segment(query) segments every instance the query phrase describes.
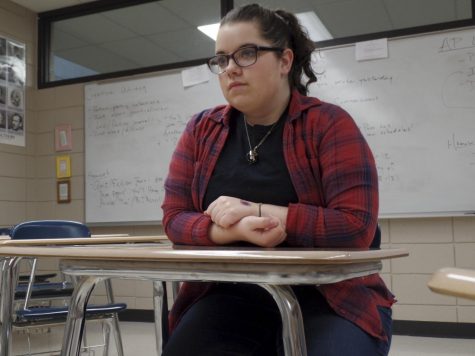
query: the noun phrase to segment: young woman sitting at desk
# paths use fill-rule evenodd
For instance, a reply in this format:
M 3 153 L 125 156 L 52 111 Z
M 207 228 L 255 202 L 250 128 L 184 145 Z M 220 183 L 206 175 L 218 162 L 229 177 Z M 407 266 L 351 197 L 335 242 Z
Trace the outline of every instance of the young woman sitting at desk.
M 311 65 L 311 56 L 316 46 L 302 29 L 294 15 L 282 10 L 273 11 L 256 5 L 248 5 L 231 11 L 222 19 L 216 43 L 216 55 L 208 61 L 211 71 L 219 76 L 220 86 L 228 104 L 204 111 L 194 116 L 188 124 L 175 150 L 165 185 L 164 228 L 170 240 L 176 244 L 199 245 L 225 245 L 243 243 L 266 247 L 362 248 L 370 246 L 376 229 L 378 210 L 378 178 L 372 153 L 352 118 L 341 108 L 308 96 L 308 85 L 317 80 Z M 184 283 L 170 314 L 170 338 L 164 350 L 165 356 L 206 355 L 281 355 L 281 321 L 278 309 L 271 296 L 259 286 L 228 283 Z M 303 315 L 308 355 L 363 356 L 388 354 L 391 337 L 391 308 L 394 298 L 377 274 L 327 285 L 294 287 Z

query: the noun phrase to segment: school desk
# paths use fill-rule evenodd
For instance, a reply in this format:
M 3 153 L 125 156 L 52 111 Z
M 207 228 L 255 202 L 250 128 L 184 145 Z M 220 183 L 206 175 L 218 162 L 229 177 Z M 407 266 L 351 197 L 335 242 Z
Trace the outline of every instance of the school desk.
M 440 269 L 434 273 L 428 283 L 428 287 L 434 292 L 457 297 L 475 300 L 475 270 L 458 268 L 450 268 L 449 267 Z
M 132 278 L 152 280 L 154 287 L 155 324 L 157 336 L 157 355 L 161 354 L 161 334 L 160 311 L 163 287 L 162 282 L 169 281 L 214 281 L 254 283 L 266 289 L 273 297 L 281 313 L 283 324 L 283 341 L 286 356 L 306 356 L 306 349 L 301 312 L 290 286 L 301 284 L 315 284 L 334 283 L 346 279 L 368 275 L 380 271 L 383 259 L 407 256 L 407 251 L 402 249 L 360 250 L 280 249 L 208 247 L 175 247 L 163 244 L 145 246 L 134 245 L 124 246 L 63 246 L 46 247 L 4 246 L 0 248 L 0 255 L 11 256 L 59 257 L 61 272 L 78 278 L 79 282 L 75 289 L 72 299 L 63 341 L 62 356 L 79 355 L 84 323 L 84 309 L 95 285 L 102 280 L 109 278 Z
M 0 356 L 8 356 L 11 350 L 12 313 L 13 309 L 16 282 L 18 277 L 18 263 L 24 256 L 38 257 L 34 255 L 28 254 L 11 255 L 3 253 L 7 248 L 20 248 L 21 251 L 29 250 L 36 246 L 56 246 L 58 249 L 60 246 L 83 245 L 106 245 L 110 246 L 116 244 L 123 246 L 140 243 L 144 244 L 157 243 L 170 243 L 165 235 L 151 236 L 137 236 L 117 235 L 113 235 L 98 235 L 90 237 L 68 238 L 36 239 L 11 239 L 7 236 L 3 236 L 0 240 L 1 277 L 0 296 Z

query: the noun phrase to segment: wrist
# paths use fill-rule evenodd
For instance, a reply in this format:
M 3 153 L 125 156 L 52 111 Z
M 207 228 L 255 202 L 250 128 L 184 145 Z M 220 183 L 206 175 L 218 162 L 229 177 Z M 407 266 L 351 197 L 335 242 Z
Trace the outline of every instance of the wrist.
M 238 238 L 236 234 L 232 232 L 232 228 L 224 228 L 214 223 L 212 223 L 210 227 L 209 234 L 210 240 L 219 245 L 225 245 L 233 242 L 237 240 L 238 240 Z
M 257 203 L 257 215 L 258 217 L 262 217 L 262 207 L 263 203 Z

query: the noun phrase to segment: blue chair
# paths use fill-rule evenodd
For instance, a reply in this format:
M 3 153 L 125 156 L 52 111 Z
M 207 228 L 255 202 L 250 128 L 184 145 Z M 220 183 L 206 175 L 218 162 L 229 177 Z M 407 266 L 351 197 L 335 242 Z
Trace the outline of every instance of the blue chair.
M 71 283 L 66 281 L 56 282 L 45 282 L 41 283 L 35 282 L 36 259 L 32 259 L 31 273 L 27 284 L 17 284 L 15 291 L 15 299 L 23 299 L 23 307 L 15 310 L 13 316 L 13 326 L 18 328 L 36 326 L 45 326 L 65 322 L 68 314 L 68 306 L 30 306 L 32 301 L 44 300 L 48 301 L 67 298 L 71 296 L 74 289 Z M 42 220 L 23 222 L 13 227 L 10 232 L 11 239 L 29 239 L 90 237 L 91 233 L 87 226 L 79 222 L 63 220 Z M 112 288 L 109 280 L 105 280 L 108 305 L 88 305 L 86 311 L 86 320 L 105 320 L 105 338 L 103 355 L 108 355 L 110 331 L 113 331 L 118 356 L 123 356 L 123 349 L 119 326 L 118 313 L 126 309 L 126 303 L 113 303 Z
M 377 225 L 375 233 L 375 235 L 373 238 L 372 242 L 369 248 L 380 249 L 381 241 L 381 231 L 379 225 Z
M 50 280 L 49 279 L 53 278 L 58 274 L 54 273 L 47 273 L 45 274 L 35 274 L 35 282 L 47 282 Z M 5 228 L 0 228 L 0 236 L 10 236 L 11 231 L 11 227 L 3 227 Z M 30 276 L 23 275 L 19 275 L 19 282 L 26 282 L 29 280 Z M 21 289 L 23 288 L 18 287 Z

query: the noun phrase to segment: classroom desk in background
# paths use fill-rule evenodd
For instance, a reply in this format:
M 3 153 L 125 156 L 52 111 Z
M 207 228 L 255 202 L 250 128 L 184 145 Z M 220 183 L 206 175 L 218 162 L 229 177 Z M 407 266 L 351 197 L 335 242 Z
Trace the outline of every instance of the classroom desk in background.
M 428 283 L 428 287 L 434 292 L 446 295 L 475 300 L 475 270 L 449 267 L 440 269 L 434 273 Z
M 206 247 L 174 247 L 170 245 L 145 246 L 93 246 L 32 247 L 8 246 L 0 247 L 0 255 L 13 256 L 61 257 L 60 267 L 63 273 L 79 278 L 71 304 L 64 336 L 62 356 L 79 355 L 84 321 L 84 310 L 91 292 L 98 282 L 107 278 L 134 278 L 152 280 L 154 288 L 155 325 L 157 338 L 157 354 L 161 355 L 161 325 L 160 320 L 163 292 L 163 281 L 213 281 L 255 283 L 268 291 L 274 298 L 282 316 L 284 349 L 286 356 L 306 356 L 306 349 L 302 318 L 299 306 L 290 286 L 301 284 L 316 284 L 333 283 L 347 279 L 376 273 L 380 271 L 383 259 L 407 256 L 407 251 L 402 249 L 360 250 L 281 249 Z
M 5 249 L 14 248 L 18 248 L 22 251 L 33 249 L 37 246 L 54 246 L 58 249 L 64 246 L 81 245 L 79 246 L 90 245 L 98 246 L 105 245 L 110 246 L 119 244 L 125 246 L 141 243 L 142 244 L 160 243 L 165 244 L 170 242 L 165 235 L 151 236 L 129 236 L 121 234 L 122 235 L 102 235 L 89 237 L 67 238 L 37 239 L 12 239 L 8 236 L 1 236 L 0 242 L 1 276 L 0 297 L 0 356 L 8 356 L 11 351 L 12 312 L 14 303 L 15 287 L 18 277 L 18 262 L 23 257 L 40 257 L 33 254 L 14 254 L 4 253 Z

